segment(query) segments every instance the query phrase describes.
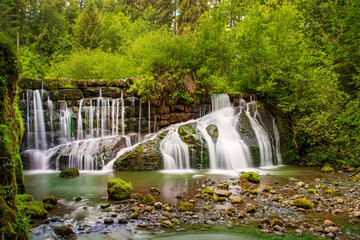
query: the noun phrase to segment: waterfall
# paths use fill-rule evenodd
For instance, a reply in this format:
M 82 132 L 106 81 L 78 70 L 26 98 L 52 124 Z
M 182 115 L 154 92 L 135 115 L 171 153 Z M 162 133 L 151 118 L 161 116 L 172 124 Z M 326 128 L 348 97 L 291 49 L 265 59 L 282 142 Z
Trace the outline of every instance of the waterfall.
M 72 140 L 71 129 L 71 123 L 72 113 L 71 109 L 68 108 L 66 100 L 65 102 L 61 102 L 60 107 L 60 124 L 61 142 L 64 143 L 69 142 Z
M 151 131 L 151 108 L 150 101 L 148 101 L 148 132 L 150 135 Z
M 51 100 L 50 101 L 50 97 L 48 94 L 48 98 L 47 103 L 50 119 L 50 128 L 51 142 L 50 147 L 53 147 L 54 146 L 54 142 L 53 125 L 53 104 Z
M 271 166 L 273 165 L 272 158 L 272 149 L 270 140 L 269 136 L 265 130 L 260 123 L 258 119 L 261 119 L 256 106 L 256 102 L 252 101 L 248 103 L 247 104 L 247 109 L 245 113 L 249 120 L 253 130 L 254 130 L 258 144 L 260 152 L 260 166 Z M 254 114 L 254 116 L 251 115 L 251 110 L 253 110 Z
M 212 106 L 212 111 L 217 111 L 226 108 L 231 107 L 231 103 L 228 94 L 213 94 L 212 96 L 211 94 Z
M 123 96 L 123 92 L 121 89 L 121 121 L 122 135 L 125 135 L 125 112 L 124 101 Z
M 43 150 L 47 149 L 46 134 L 44 115 L 42 104 L 42 100 L 40 94 L 38 90 L 34 90 L 36 91 L 33 91 L 33 104 L 34 120 L 33 124 L 34 128 L 34 137 L 35 149 L 39 149 Z
M 278 128 L 275 121 L 275 118 L 273 118 L 273 128 L 275 139 L 275 145 L 277 161 L 277 164 L 280 165 L 282 164 L 282 158 L 280 148 L 280 136 Z
M 175 129 L 170 130 L 166 137 L 163 140 L 160 144 L 160 150 L 163 156 L 164 168 L 166 170 L 186 169 L 190 169 L 189 150 L 187 144 L 184 143 L 181 139 L 178 133 L 178 128 L 173 128 Z
M 83 127 L 82 114 L 82 110 L 84 99 L 81 99 L 79 106 L 78 116 L 77 133 L 77 140 L 82 140 L 83 138 Z
M 141 142 L 142 138 L 141 131 L 141 125 L 142 105 L 141 99 L 139 99 L 139 114 L 138 129 L 138 142 Z

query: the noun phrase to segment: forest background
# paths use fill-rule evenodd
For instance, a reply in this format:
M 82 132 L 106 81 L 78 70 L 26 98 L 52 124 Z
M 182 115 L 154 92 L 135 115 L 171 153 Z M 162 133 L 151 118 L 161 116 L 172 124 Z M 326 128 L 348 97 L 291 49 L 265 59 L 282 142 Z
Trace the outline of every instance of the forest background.
M 0 38 L 11 42 L 22 65 L 21 76 L 27 78 L 113 79 L 135 77 L 131 89 L 137 91 L 142 98 L 160 104 L 166 101 L 173 103 L 180 101 L 200 102 L 205 93 L 236 92 L 256 93 L 276 117 L 281 131 L 283 155 L 287 163 L 312 165 L 359 166 L 358 153 L 360 149 L 360 101 L 359 97 L 360 71 L 360 4 L 358 0 L 226 0 L 220 1 L 186 0 L 1 0 L 0 5 Z

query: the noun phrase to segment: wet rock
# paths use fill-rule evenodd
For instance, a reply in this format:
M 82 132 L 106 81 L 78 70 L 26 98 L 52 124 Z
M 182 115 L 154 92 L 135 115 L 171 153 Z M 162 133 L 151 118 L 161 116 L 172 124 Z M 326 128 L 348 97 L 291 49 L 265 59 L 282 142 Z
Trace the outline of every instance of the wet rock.
M 114 222 L 115 221 L 111 218 L 107 218 L 105 219 L 104 220 L 104 224 L 113 224 Z
M 186 212 L 190 211 L 191 212 L 195 212 L 195 208 L 193 204 L 188 202 L 183 202 L 179 207 L 179 211 L 182 212 Z
M 291 203 L 292 206 L 295 206 L 299 208 L 306 209 L 313 209 L 313 203 L 305 198 L 301 199 L 297 199 L 292 202 Z
M 151 187 L 150 189 L 150 193 L 154 195 L 160 195 L 161 192 L 159 188 L 157 187 Z
M 156 201 L 151 194 L 149 194 L 145 196 L 141 202 L 142 203 L 148 205 L 153 205 L 157 202 Z
M 108 203 L 104 204 L 102 204 L 101 203 L 100 208 L 105 209 L 110 207 L 111 205 Z
M 344 204 L 344 199 L 342 198 L 338 198 L 335 203 L 336 204 Z
M 262 218 L 263 216 L 264 215 L 260 212 L 257 212 L 253 215 L 257 218 Z
M 123 224 L 127 224 L 128 222 L 129 221 L 125 218 L 118 218 L 118 223 Z
M 137 225 L 137 227 L 142 228 L 147 228 L 148 226 L 149 225 L 145 223 L 141 223 Z
M 78 202 L 82 200 L 82 198 L 83 197 L 79 196 L 75 198 L 75 201 Z
M 215 189 L 214 191 L 214 195 L 215 194 L 219 196 L 227 197 L 231 195 L 233 193 L 230 191 L 219 189 Z
M 220 183 L 222 184 L 218 184 L 217 187 L 217 188 L 222 189 L 228 190 L 230 185 L 229 183 Z
M 161 223 L 161 226 L 165 228 L 172 228 L 173 226 L 172 222 L 169 220 L 165 220 L 165 221 Z
M 360 218 L 360 211 L 354 211 L 353 214 L 354 217 L 359 218 Z
M 255 172 L 246 172 L 241 175 L 240 180 L 244 183 L 248 182 L 255 183 L 260 183 L 260 176 Z
M 154 205 L 155 208 L 158 209 L 162 209 L 163 208 L 163 204 L 160 202 L 156 202 Z
M 305 183 L 301 181 L 297 183 L 296 186 L 296 187 L 300 188 L 305 187 Z
M 146 206 L 145 209 L 145 211 L 150 212 L 154 209 L 153 208 L 152 206 Z
M 54 231 L 57 236 L 64 238 L 68 238 L 73 235 L 75 235 L 75 233 L 72 229 L 71 227 L 67 226 L 64 226 L 60 227 L 56 227 Z
M 113 178 L 115 179 L 109 179 L 108 181 L 107 188 L 108 198 L 114 200 L 121 200 L 130 198 L 130 195 L 132 191 L 132 185 L 123 180 L 118 178 Z
M 276 231 L 282 232 L 283 230 L 284 229 L 280 226 L 278 225 L 274 225 L 276 226 L 273 226 L 273 229 Z
M 253 205 L 249 203 L 247 203 L 245 207 L 245 211 L 248 213 L 255 213 L 257 209 L 256 206 Z
M 243 203 L 243 199 L 239 196 L 235 196 L 231 199 L 231 203 L 234 205 L 238 205 Z
M 130 219 L 138 219 L 140 215 L 140 213 L 136 212 L 134 214 L 133 212 L 130 216 Z
M 276 218 L 271 221 L 271 226 L 276 226 L 274 225 L 283 226 L 284 225 L 283 221 L 280 219 Z
M 264 187 L 265 188 L 261 191 L 265 192 L 269 192 L 273 189 L 269 186 L 268 186 Z
M 261 223 L 269 225 L 270 223 L 270 222 L 269 218 L 264 218 L 259 222 Z
M 325 220 L 324 223 L 325 226 L 333 226 L 336 224 L 334 223 L 333 222 L 329 220 Z
M 270 229 L 262 229 L 261 232 L 264 233 L 271 233 L 274 232 Z

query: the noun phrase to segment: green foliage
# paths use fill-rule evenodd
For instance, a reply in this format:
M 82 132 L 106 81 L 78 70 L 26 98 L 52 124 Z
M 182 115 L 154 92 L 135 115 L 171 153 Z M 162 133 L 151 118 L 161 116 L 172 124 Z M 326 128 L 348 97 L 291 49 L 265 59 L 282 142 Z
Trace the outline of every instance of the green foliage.
M 18 209 L 20 213 L 33 219 L 45 218 L 47 216 L 47 212 L 44 207 L 43 203 L 39 201 L 35 201 L 33 196 L 26 194 L 20 194 L 22 195 L 17 195 L 16 199 L 17 209 Z
M 98 15 L 97 10 L 93 1 L 86 2 L 86 4 L 84 9 L 77 20 L 73 30 L 73 41 L 76 47 L 94 49 L 98 46 L 101 38 L 101 23 Z
M 334 171 L 335 170 L 331 167 L 329 166 L 325 166 L 320 170 L 323 172 L 329 172 L 333 173 Z
M 88 79 L 114 79 L 125 78 L 133 76 L 134 74 L 132 63 L 122 56 L 118 54 L 114 54 L 106 53 L 98 49 L 92 50 L 85 50 L 74 52 L 67 56 L 60 62 L 53 62 L 52 65 L 47 74 L 47 77 L 52 78 L 59 78 Z
M 132 191 L 132 187 L 131 183 L 128 183 L 121 179 L 117 178 L 113 179 L 109 179 L 108 182 L 107 187 L 107 191 L 109 199 L 114 200 L 121 200 L 129 198 Z

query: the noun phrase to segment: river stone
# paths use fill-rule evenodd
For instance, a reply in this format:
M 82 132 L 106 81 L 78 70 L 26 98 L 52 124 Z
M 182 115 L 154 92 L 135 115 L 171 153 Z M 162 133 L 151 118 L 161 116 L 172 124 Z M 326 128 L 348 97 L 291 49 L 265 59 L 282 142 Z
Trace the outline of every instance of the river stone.
M 110 218 L 106 218 L 105 220 L 104 218 L 104 224 L 113 224 L 114 222 L 114 220 Z
M 215 194 L 219 196 L 222 196 L 227 197 L 231 195 L 233 193 L 230 191 L 219 189 L 215 189 L 214 191 L 214 195 Z
M 275 231 L 277 231 L 282 232 L 283 230 L 283 228 L 281 226 L 277 225 L 276 225 L 273 227 Z
M 156 202 L 154 205 L 155 208 L 158 209 L 162 209 L 163 208 L 163 204 L 160 202 Z
M 239 196 L 235 196 L 231 199 L 231 203 L 235 205 L 237 205 L 243 203 L 243 199 Z
M 123 224 L 129 223 L 127 222 L 129 221 L 125 218 L 118 218 L 118 223 Z
M 253 205 L 249 203 L 247 203 L 246 206 L 246 212 L 249 213 L 255 213 L 256 211 L 256 206 Z
M 301 181 L 299 182 L 295 185 L 299 188 L 305 187 L 305 183 Z
M 356 211 L 354 212 L 353 213 L 354 217 L 360 218 L 360 211 Z
M 325 220 L 324 223 L 325 226 L 333 226 L 336 224 L 334 223 L 333 222 L 329 220 Z

